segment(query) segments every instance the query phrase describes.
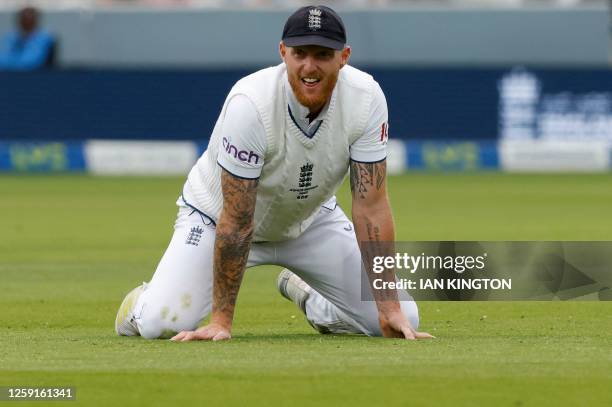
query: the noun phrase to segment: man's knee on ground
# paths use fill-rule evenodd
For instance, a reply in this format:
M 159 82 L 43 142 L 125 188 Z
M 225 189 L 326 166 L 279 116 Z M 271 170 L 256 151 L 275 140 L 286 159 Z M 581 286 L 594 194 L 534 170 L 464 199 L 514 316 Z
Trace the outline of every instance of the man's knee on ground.
M 169 321 L 162 317 L 156 313 L 143 313 L 140 318 L 136 319 L 140 334 L 143 338 L 150 339 L 168 339 L 175 335 L 177 332 L 170 327 Z
M 190 313 L 173 311 L 170 307 L 162 306 L 161 308 L 155 307 L 145 307 L 136 319 L 140 334 L 143 338 L 150 339 L 169 339 L 177 333 L 184 330 L 192 330 L 196 329 L 201 319 Z

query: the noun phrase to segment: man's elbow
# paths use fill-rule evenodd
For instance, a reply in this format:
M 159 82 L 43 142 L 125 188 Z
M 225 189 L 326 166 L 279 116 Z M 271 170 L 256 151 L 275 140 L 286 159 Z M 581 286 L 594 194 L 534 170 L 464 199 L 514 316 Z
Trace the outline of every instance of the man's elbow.
M 230 240 L 237 244 L 248 242 L 250 242 L 254 233 L 254 225 L 252 216 L 239 217 L 239 218 L 228 216 L 222 213 L 222 214 L 217 225 L 217 237 L 221 236 L 226 240 Z
M 353 213 L 365 214 L 378 213 L 382 211 L 386 211 L 390 210 L 390 205 L 386 194 L 378 197 L 372 198 L 365 200 L 353 200 L 352 205 Z

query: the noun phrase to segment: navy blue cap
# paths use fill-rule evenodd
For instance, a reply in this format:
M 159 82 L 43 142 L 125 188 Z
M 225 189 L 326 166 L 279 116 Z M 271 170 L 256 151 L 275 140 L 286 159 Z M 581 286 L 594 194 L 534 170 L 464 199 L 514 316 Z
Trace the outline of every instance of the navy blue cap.
M 316 45 L 342 51 L 346 43 L 346 31 L 343 23 L 337 12 L 326 6 L 307 6 L 299 9 L 288 18 L 283 29 L 282 39 L 286 46 L 294 47 L 295 46 Z

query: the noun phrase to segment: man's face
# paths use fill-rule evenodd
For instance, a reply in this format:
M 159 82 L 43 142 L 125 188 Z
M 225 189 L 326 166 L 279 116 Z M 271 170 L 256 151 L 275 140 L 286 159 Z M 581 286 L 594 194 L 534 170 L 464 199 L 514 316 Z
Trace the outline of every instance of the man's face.
M 316 112 L 323 108 L 331 96 L 337 81 L 340 69 L 346 64 L 350 55 L 350 47 L 341 51 L 314 45 L 291 47 L 286 47 L 282 41 L 280 47 L 280 54 L 286 65 L 289 82 L 298 101 L 312 112 Z
M 32 8 L 29 7 L 24 9 L 19 13 L 18 18 L 18 23 L 20 31 L 25 34 L 29 34 L 30 32 L 34 31 L 37 25 L 37 12 Z

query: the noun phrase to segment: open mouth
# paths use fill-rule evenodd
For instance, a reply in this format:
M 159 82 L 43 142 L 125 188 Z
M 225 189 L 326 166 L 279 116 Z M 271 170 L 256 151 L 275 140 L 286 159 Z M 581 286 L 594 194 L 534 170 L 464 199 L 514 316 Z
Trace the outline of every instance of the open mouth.
M 307 87 L 311 88 L 314 87 L 315 87 L 320 83 L 320 79 L 318 78 L 313 78 L 303 77 L 305 78 L 301 78 L 302 83 Z

